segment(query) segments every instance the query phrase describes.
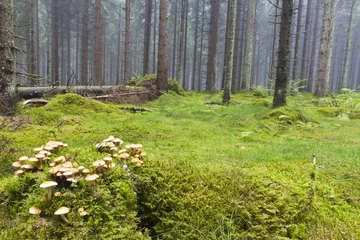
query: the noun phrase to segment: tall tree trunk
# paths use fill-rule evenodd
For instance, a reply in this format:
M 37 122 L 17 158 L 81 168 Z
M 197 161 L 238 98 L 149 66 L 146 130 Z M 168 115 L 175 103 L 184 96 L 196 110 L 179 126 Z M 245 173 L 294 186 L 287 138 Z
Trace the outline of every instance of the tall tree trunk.
M 70 83 L 71 69 L 71 34 L 70 27 L 71 11 L 72 7 L 71 2 L 71 0 L 68 0 L 67 3 L 67 23 L 67 68 L 66 73 L 67 71 L 67 76 L 66 81 L 67 79 L 67 84 L 72 84 Z
M 335 21 L 335 15 L 337 3 L 337 0 L 324 0 L 324 13 L 323 18 L 321 35 L 319 56 L 318 65 L 317 79 L 316 83 L 315 94 L 316 96 L 321 97 L 327 94 L 329 90 L 329 82 L 330 76 L 331 60 L 333 45 L 333 41 Z
M 188 30 L 188 4 L 188 0 L 186 0 L 185 5 L 186 3 L 185 18 L 185 24 L 184 41 L 184 49 L 183 66 L 183 77 L 182 81 L 183 83 L 182 87 L 187 90 L 189 89 L 189 79 L 186 73 L 187 73 L 187 52 L 187 48 Z
M 176 62 L 176 50 L 177 44 L 176 46 L 177 38 L 177 23 L 178 5 L 178 1 L 176 0 L 175 3 L 175 11 L 174 16 L 175 14 L 174 21 L 174 28 L 173 45 L 173 54 L 172 59 L 173 57 L 172 68 L 172 78 L 175 79 L 176 73 L 176 68 L 175 70 Z
M 101 84 L 106 84 L 107 74 L 107 50 L 108 52 L 107 41 L 108 38 L 107 33 L 107 28 L 106 21 L 107 20 L 103 19 L 102 24 L 103 31 L 102 36 L 103 36 L 102 41 L 103 39 L 102 48 L 102 79 Z
M 238 67 L 239 51 L 240 40 L 241 24 L 241 18 L 242 18 L 241 14 L 242 10 L 242 0 L 237 0 L 236 15 L 236 21 L 235 34 L 234 38 L 235 38 L 234 42 L 235 42 L 234 48 L 233 61 L 233 69 L 232 76 L 231 91 L 234 95 L 237 89 L 237 82 L 238 84 L 237 78 L 238 80 L 237 76 L 238 70 L 237 72 Z
M 228 104 L 230 100 L 231 82 L 232 77 L 233 59 L 234 44 L 235 26 L 235 16 L 236 4 L 236 0 L 228 0 L 228 5 L 230 6 L 229 15 L 229 19 L 228 23 L 229 23 L 228 29 L 227 40 L 228 44 L 227 49 L 227 53 L 226 66 L 224 70 L 226 73 L 224 88 L 223 100 L 222 100 L 224 104 Z
M 244 89 L 249 92 L 251 87 L 251 74 L 252 66 L 253 44 L 254 34 L 255 16 L 255 12 L 256 0 L 252 0 L 254 1 L 249 1 L 248 11 L 247 24 L 245 53 L 244 60 L 245 60 L 244 64 L 243 75 L 242 80 L 244 84 Z
M 101 55 L 101 0 L 95 0 L 95 38 L 94 59 L 94 81 L 95 85 L 101 85 L 102 83 L 102 74 Z
M 121 10 L 122 12 L 121 5 L 119 11 L 118 16 L 119 20 L 118 25 L 118 29 L 117 44 L 117 58 L 116 75 L 116 85 L 119 85 L 121 81 L 120 72 L 121 74 L 121 54 L 121 28 L 122 24 L 121 19 Z
M 346 88 L 348 84 L 349 81 L 348 80 L 349 64 L 351 48 L 352 47 L 353 29 L 354 13 L 356 4 L 356 0 L 352 0 L 351 11 L 350 10 L 349 23 L 347 39 L 346 48 L 346 52 L 344 60 L 344 64 L 343 73 L 341 84 L 341 88 Z
M 150 70 L 150 47 L 151 31 L 152 11 L 152 0 L 146 0 L 146 12 L 145 23 L 144 42 L 144 51 L 143 70 L 143 75 L 149 74 Z
M 31 0 L 31 24 L 31 49 L 30 53 L 31 59 L 30 58 L 31 64 L 31 71 L 30 71 L 33 76 L 33 80 L 32 83 L 36 85 L 38 84 L 37 69 L 37 65 L 36 46 L 37 46 L 36 41 L 36 0 Z
M 41 67 L 40 62 L 40 40 L 39 19 L 39 8 L 38 4 L 39 4 L 38 0 L 35 0 L 35 7 L 36 17 L 35 15 L 36 23 L 36 61 L 37 61 L 36 65 L 37 73 L 35 73 L 39 76 L 41 75 L 40 70 Z
M 298 57 L 300 41 L 301 29 L 302 16 L 303 0 L 299 0 L 298 8 L 298 12 L 296 28 L 295 48 L 294 51 L 293 68 L 293 72 L 292 77 L 293 75 L 293 80 L 296 80 L 297 78 L 297 69 L 299 61 L 298 60 L 299 57 Z
M 35 82 L 33 82 L 33 78 L 31 75 L 31 0 L 27 0 L 29 1 L 26 1 L 25 14 L 25 18 L 27 23 L 26 26 L 25 32 L 26 52 L 26 71 L 28 75 L 27 79 L 27 83 L 31 86 L 35 85 Z
M 301 69 L 300 79 L 302 79 L 302 80 L 306 78 L 307 65 L 308 53 L 309 35 L 310 29 L 310 22 L 311 16 L 310 16 L 312 8 L 312 0 L 308 0 L 307 5 L 306 15 L 305 19 L 305 30 L 303 46 L 302 58 Z
M 126 0 L 125 15 L 125 43 L 124 62 L 124 83 L 125 85 L 129 83 L 130 75 L 130 3 L 131 1 L 130 0 Z
M 198 91 L 201 91 L 202 89 L 202 65 L 203 47 L 204 34 L 205 18 L 205 0 L 203 0 L 202 3 L 203 3 L 202 10 L 202 22 L 201 31 L 200 48 L 199 64 L 198 77 Z
M 245 29 L 246 11 L 247 6 L 245 2 L 243 2 L 243 14 L 241 30 L 242 28 L 240 40 L 241 38 L 240 44 L 239 55 L 238 74 L 237 72 L 238 78 L 238 86 L 237 90 L 244 89 L 245 89 L 246 85 L 245 80 L 244 82 L 242 77 L 243 69 L 243 64 L 244 58 L 243 54 L 245 50 L 245 43 L 246 33 Z
M 316 9 L 314 26 L 312 36 L 311 53 L 309 69 L 309 73 L 307 85 L 307 90 L 311 92 L 314 80 L 314 74 L 316 50 L 317 49 L 316 46 L 318 31 L 320 7 L 320 3 L 317 3 L 316 5 Z
M 15 88 L 16 65 L 15 60 L 14 31 L 13 6 L 13 0 L 3 0 L 0 6 L 0 21 L 1 25 L 0 30 L 0 111 L 4 111 L 3 107 L 7 107 L 5 106 L 8 105 L 7 101 L 9 101 L 14 92 Z
M 157 18 L 157 0 L 154 0 L 154 25 L 153 32 L 154 30 L 153 39 L 153 71 L 155 74 L 156 70 L 156 34 L 157 36 L 156 32 Z
M 88 55 L 89 35 L 89 6 L 90 0 L 85 0 L 85 4 L 84 9 L 82 23 L 82 38 L 81 59 L 81 84 L 85 86 L 89 84 L 88 73 Z
M 208 54 L 207 68 L 206 85 L 206 90 L 210 92 L 210 93 L 214 93 L 216 92 L 217 84 L 217 72 L 218 50 L 219 27 L 220 2 L 221 1 L 215 0 L 211 0 L 210 25 L 209 29 Z
M 228 34 L 230 23 L 230 11 L 231 5 L 230 7 L 229 1 L 226 2 L 228 2 L 227 6 L 226 23 L 225 39 L 224 52 L 224 59 L 223 63 L 224 65 L 223 70 L 222 74 L 223 73 L 221 81 L 221 89 L 225 88 L 224 87 L 226 76 L 226 72 L 225 70 L 227 61 L 228 43 L 229 40 L 227 36 L 228 36 Z
M 276 7 L 275 6 L 274 24 L 273 38 L 272 47 L 271 64 L 269 77 L 271 78 L 269 79 L 275 79 L 276 73 L 276 61 L 277 43 L 277 29 L 278 21 L 277 23 L 278 17 L 278 8 Z M 276 1 L 276 6 L 279 6 L 279 0 Z M 270 88 L 270 85 L 269 86 Z
M 168 90 L 167 69 L 167 55 L 168 33 L 167 27 L 168 11 L 168 0 L 160 0 L 159 26 L 159 31 L 158 52 L 158 61 L 157 82 L 156 80 L 157 89 L 161 91 L 167 92 Z
M 289 68 L 290 56 L 291 34 L 292 18 L 293 4 L 293 0 L 289 0 L 287 1 L 283 1 L 282 4 L 281 20 L 280 31 L 279 43 L 278 62 L 276 76 L 275 89 L 273 103 L 273 107 L 278 107 L 286 105 L 286 101 L 287 87 L 289 80 Z
M 197 61 L 198 45 L 198 40 L 197 42 L 198 37 L 198 33 L 199 17 L 199 8 L 200 0 L 196 0 L 195 5 L 195 18 L 194 37 L 194 44 L 193 57 L 192 76 L 192 85 L 191 89 L 194 90 L 196 87 L 196 80 L 195 82 L 196 74 L 196 65 Z
M 184 53 L 183 55 L 184 49 L 184 39 L 185 21 L 185 8 L 186 10 L 185 0 L 181 0 L 181 10 L 180 37 L 179 47 L 177 63 L 177 70 L 176 79 L 178 83 L 182 86 L 183 64 L 183 59 Z
M 46 32 L 47 40 L 47 56 L 46 72 L 47 76 L 46 83 L 48 84 L 52 82 L 52 71 L 51 71 L 52 69 L 51 64 L 52 66 L 51 59 L 51 52 L 52 46 L 51 33 L 51 29 L 52 21 L 51 23 L 52 7 L 51 9 L 52 0 L 49 0 L 47 4 L 47 34 Z
M 55 0 L 53 0 L 53 8 L 52 12 L 54 17 L 53 20 L 53 47 L 53 51 L 52 55 L 53 61 L 52 68 L 53 66 L 53 80 L 52 84 L 58 86 L 60 85 L 59 70 L 59 21 L 59 12 L 58 14 L 59 8 L 59 2 Z

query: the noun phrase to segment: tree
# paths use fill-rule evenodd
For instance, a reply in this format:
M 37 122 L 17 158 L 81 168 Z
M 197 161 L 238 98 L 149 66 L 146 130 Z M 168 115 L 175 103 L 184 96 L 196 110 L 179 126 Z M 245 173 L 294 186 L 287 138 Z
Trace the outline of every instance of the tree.
M 250 91 L 251 79 L 252 62 L 253 58 L 253 45 L 255 21 L 255 12 L 256 0 L 251 0 L 253 1 L 249 1 L 248 10 L 247 26 L 246 37 L 244 63 L 243 75 L 242 80 L 243 81 L 242 88 L 249 92 Z
M 144 52 L 143 71 L 143 75 L 145 75 L 149 73 L 150 65 L 150 61 L 149 63 L 150 57 L 150 46 L 151 30 L 152 10 L 152 0 L 146 0 L 146 9 L 145 22 L 144 41 Z
M 193 58 L 192 77 L 192 89 L 195 89 L 195 85 L 196 81 L 195 82 L 196 70 L 197 53 L 198 49 L 198 40 L 197 42 L 198 37 L 198 33 L 199 17 L 199 6 L 200 0 L 196 0 L 195 3 L 195 24 L 194 29 L 195 27 L 194 34 L 194 43 Z
M 185 27 L 185 13 L 186 7 L 185 0 L 181 0 L 181 18 L 180 37 L 179 48 L 177 64 L 177 70 L 176 79 L 179 84 L 182 85 L 183 64 L 184 49 L 184 45 Z
M 208 55 L 207 67 L 206 86 L 206 90 L 210 92 L 210 93 L 214 93 L 216 91 L 217 81 L 217 71 L 218 49 L 219 26 L 220 1 L 218 0 L 210 0 L 211 4 L 210 23 L 209 32 Z
M 276 59 L 277 39 L 277 27 L 278 21 L 277 23 L 278 15 L 278 9 L 277 7 L 275 8 L 274 25 L 273 34 L 272 51 L 271 60 L 270 75 L 269 73 L 270 79 L 275 79 L 276 71 L 276 66 L 275 68 L 276 63 Z M 279 0 L 276 1 L 276 6 L 278 6 L 279 4 Z
M 327 94 L 329 90 L 330 69 L 331 65 L 332 50 L 333 48 L 335 15 L 337 3 L 337 0 L 324 0 L 324 12 L 323 16 L 322 25 L 319 55 L 318 65 L 317 78 L 315 92 L 315 96 L 321 97 Z
M 301 25 L 302 20 L 302 16 L 303 0 L 299 0 L 298 10 L 298 14 L 296 28 L 296 33 L 295 44 L 294 53 L 293 66 L 293 70 L 292 77 L 295 81 L 297 79 L 297 75 L 298 57 L 300 41 Z
M 279 44 L 278 61 L 276 75 L 275 85 L 275 89 L 273 101 L 273 107 L 278 107 L 286 105 L 286 101 L 287 87 L 289 80 L 289 65 L 290 55 L 291 33 L 292 20 L 293 4 L 293 0 L 286 1 L 282 1 L 281 22 L 280 29 Z
M 227 42 L 228 44 L 227 49 L 225 69 L 224 68 L 225 74 L 224 92 L 223 97 L 223 104 L 228 104 L 230 100 L 230 96 L 233 65 L 234 42 L 235 28 L 235 18 L 236 0 L 229 0 L 228 3 L 230 7 L 229 15 L 229 19 L 228 23 L 230 24 L 228 27 Z
M 168 33 L 167 27 L 168 13 L 168 0 L 160 0 L 159 26 L 159 30 L 158 53 L 158 62 L 157 79 L 156 83 L 157 87 L 158 90 L 166 92 L 168 91 L 167 68 L 168 68 L 167 63 L 167 55 Z
M 129 82 L 130 76 L 130 0 L 126 0 L 125 13 L 125 43 L 124 62 L 124 84 L 126 84 Z
M 345 88 L 347 87 L 348 79 L 349 66 L 350 54 L 352 44 L 353 30 L 354 13 L 356 4 L 356 0 L 352 0 L 350 13 L 349 20 L 349 24 L 347 38 L 346 49 L 344 63 L 342 79 L 341 84 L 341 88 Z
M 13 20 L 13 0 L 3 0 L 0 6 L 0 21 L 1 25 L 0 30 L 0 101 L 1 99 L 0 106 L 2 108 L 12 95 L 14 91 L 15 79 L 16 68 L 15 67 L 15 54 Z
M 96 0 L 95 3 L 95 39 L 94 58 L 94 81 L 95 85 L 101 85 L 102 76 L 101 71 L 102 66 L 101 63 L 101 0 Z
M 82 85 L 88 85 L 88 54 L 89 34 L 89 26 L 88 28 L 89 20 L 89 4 L 90 0 L 85 0 L 84 10 L 83 14 L 82 25 L 82 40 L 81 59 L 81 81 Z
M 238 65 L 238 60 L 240 56 L 239 55 L 239 47 L 241 46 L 240 41 L 241 21 L 242 4 L 242 0 L 237 0 L 236 15 L 236 23 L 234 41 L 235 41 L 233 59 L 233 69 L 232 78 L 231 91 L 234 95 L 237 89 L 237 75 L 238 71 L 237 70 L 239 66 Z
M 310 17 L 312 6 L 312 0 L 309 0 L 307 3 L 307 7 L 306 14 L 304 39 L 303 46 L 302 58 L 301 69 L 300 79 L 305 79 L 306 77 L 307 64 L 308 54 L 309 33 L 310 29 L 310 21 L 311 15 Z

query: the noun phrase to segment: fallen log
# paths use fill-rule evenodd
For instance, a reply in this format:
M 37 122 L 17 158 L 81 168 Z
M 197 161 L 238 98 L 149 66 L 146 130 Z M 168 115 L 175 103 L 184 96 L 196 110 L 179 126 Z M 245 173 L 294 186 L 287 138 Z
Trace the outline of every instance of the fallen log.
M 25 106 L 41 106 L 45 105 L 50 101 L 43 99 L 30 99 L 23 102 L 24 107 Z
M 118 107 L 122 110 L 124 110 L 129 111 L 134 113 L 139 112 L 153 112 L 150 110 L 145 108 L 137 107 L 122 106 Z

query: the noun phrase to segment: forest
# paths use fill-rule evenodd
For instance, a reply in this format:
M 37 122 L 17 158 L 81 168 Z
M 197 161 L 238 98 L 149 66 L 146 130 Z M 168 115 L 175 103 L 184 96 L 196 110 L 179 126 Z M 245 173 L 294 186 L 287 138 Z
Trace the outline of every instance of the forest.
M 256 239 L 359 239 L 360 205 L 360 84 L 359 57 L 360 11 L 357 0 L 55 0 L 0 0 L 0 229 L 0 239 Z

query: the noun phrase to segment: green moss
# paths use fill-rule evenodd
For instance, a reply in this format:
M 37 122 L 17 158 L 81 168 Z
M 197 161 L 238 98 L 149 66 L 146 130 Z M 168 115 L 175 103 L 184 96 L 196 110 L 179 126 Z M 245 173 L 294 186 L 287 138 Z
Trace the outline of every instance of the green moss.
M 178 82 L 170 78 L 169 80 L 168 78 L 168 86 L 169 90 L 176 93 L 177 94 L 181 96 L 185 96 L 185 92 L 183 88 L 182 88 Z

